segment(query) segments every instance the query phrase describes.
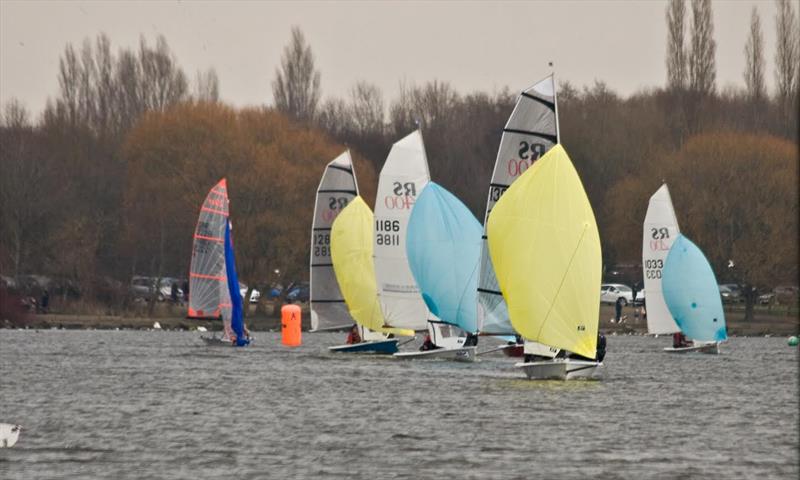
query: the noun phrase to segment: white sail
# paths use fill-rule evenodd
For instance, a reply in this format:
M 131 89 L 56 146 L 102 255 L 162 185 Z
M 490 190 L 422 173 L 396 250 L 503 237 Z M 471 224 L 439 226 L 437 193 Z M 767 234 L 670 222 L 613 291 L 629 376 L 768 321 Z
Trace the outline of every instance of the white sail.
M 375 245 L 374 252 L 376 277 L 381 306 L 387 325 L 392 327 L 422 330 L 426 328 L 429 312 L 421 296 L 409 266 L 406 254 L 406 236 L 408 220 L 417 197 L 429 181 L 429 173 L 426 155 L 421 133 L 417 130 L 394 144 L 381 171 L 375 204 Z
M 662 290 L 662 272 L 667 255 L 673 242 L 679 234 L 679 229 L 668 188 L 665 183 L 654 193 L 650 199 L 643 227 L 643 240 L 642 257 L 648 330 L 649 334 L 668 334 L 680 331 L 665 302 Z
M 330 241 L 331 226 L 340 211 L 346 207 L 352 199 L 358 196 L 358 189 L 350 153 L 346 151 L 329 163 L 326 167 L 317 190 L 311 235 L 310 268 L 310 310 L 312 331 L 343 328 L 356 323 L 350 315 L 336 279 L 331 258 Z
M 521 93 L 514 109 L 503 131 L 490 186 L 484 224 L 484 241 L 481 255 L 480 274 L 478 285 L 478 322 L 479 330 L 484 333 L 506 335 L 515 333 L 509 319 L 508 310 L 499 287 L 489 253 L 486 234 L 486 226 L 491 210 L 509 186 L 538 159 L 559 142 L 556 92 L 554 76 L 550 75 Z

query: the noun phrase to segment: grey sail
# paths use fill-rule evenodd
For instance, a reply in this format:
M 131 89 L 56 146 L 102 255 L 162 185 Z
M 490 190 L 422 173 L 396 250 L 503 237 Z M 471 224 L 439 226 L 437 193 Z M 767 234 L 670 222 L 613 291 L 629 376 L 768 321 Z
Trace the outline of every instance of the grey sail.
M 490 185 L 484 222 L 484 233 L 478 285 L 478 324 L 480 332 L 488 334 L 510 335 L 515 333 L 509 319 L 507 307 L 499 287 L 489 253 L 485 225 L 492 208 L 509 186 L 537 160 L 559 141 L 556 93 L 554 76 L 550 75 L 521 93 L 514 109 L 503 131 Z
M 337 281 L 332 264 L 330 245 L 331 226 L 338 215 L 359 193 L 350 154 L 347 150 L 328 164 L 325 169 L 317 191 L 311 236 L 310 269 L 310 309 L 312 331 L 337 329 L 352 326 L 356 322 L 350 315 Z
M 227 192 L 226 180 L 222 179 L 210 190 L 201 207 L 198 220 L 194 234 L 189 283 L 189 296 L 188 317 L 193 318 L 217 319 L 225 315 L 229 320 L 230 302 L 226 281 L 224 247 L 225 227 L 229 214 L 229 204 Z

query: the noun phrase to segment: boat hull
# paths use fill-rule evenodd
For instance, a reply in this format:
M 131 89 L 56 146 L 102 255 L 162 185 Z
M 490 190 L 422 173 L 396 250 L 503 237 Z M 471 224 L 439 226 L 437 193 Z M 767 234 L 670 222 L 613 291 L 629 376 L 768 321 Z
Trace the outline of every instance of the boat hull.
M 408 360 L 415 359 L 442 359 L 458 361 L 471 362 L 475 361 L 477 347 L 473 346 L 468 347 L 448 348 L 442 348 L 424 351 L 410 352 L 400 352 L 393 355 L 396 358 Z
M 702 344 L 676 348 L 672 347 L 667 347 L 662 350 L 668 353 L 691 353 L 696 352 L 708 354 L 720 354 L 719 342 L 711 342 Z
M 386 340 L 370 341 L 329 347 L 328 350 L 332 352 L 345 353 L 385 354 L 390 355 L 395 353 L 399 350 L 397 346 L 398 340 L 396 339 L 388 339 Z
M 521 369 L 526 375 L 528 379 L 535 380 L 564 380 L 596 378 L 599 374 L 598 369 L 602 366 L 602 362 L 566 359 L 567 360 L 557 359 L 559 360 L 528 362 L 515 363 L 515 367 Z
M 524 357 L 524 345 L 509 345 L 502 350 L 505 356 L 514 358 L 519 357 Z
M 211 337 L 201 336 L 200 338 L 204 341 L 207 346 L 232 346 L 231 341 L 222 339 L 221 337 Z

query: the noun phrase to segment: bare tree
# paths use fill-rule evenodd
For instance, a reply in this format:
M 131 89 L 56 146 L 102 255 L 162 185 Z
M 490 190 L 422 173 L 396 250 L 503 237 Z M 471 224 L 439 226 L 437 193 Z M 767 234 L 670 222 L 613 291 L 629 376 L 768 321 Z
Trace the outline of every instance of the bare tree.
M 361 81 L 356 84 L 351 90 L 351 107 L 352 120 L 358 135 L 362 135 L 373 134 L 382 135 L 384 126 L 384 105 L 381 91 L 377 86 Z
M 746 86 L 749 98 L 753 101 L 759 101 L 766 97 L 764 78 L 764 67 L 763 37 L 761 29 L 760 19 L 755 5 L 752 10 L 750 28 L 750 33 L 744 49 L 746 60 L 746 65 L 744 76 Z
M 685 0 L 670 0 L 666 10 L 667 28 L 668 32 L 667 47 L 667 84 L 669 89 L 683 89 L 686 85 L 686 52 L 684 44 L 685 34 L 685 16 L 686 18 Z
M 799 77 L 798 66 L 800 51 L 800 34 L 798 30 L 798 24 L 792 4 L 787 0 L 777 0 L 778 11 L 776 15 L 777 46 L 775 57 L 776 67 L 775 71 L 777 91 L 777 99 L 781 112 L 782 120 L 791 133 L 796 129 L 792 124 L 796 123 L 797 111 L 798 75 Z
M 4 112 L 0 112 L 0 202 L 0 253 L 7 248 L 13 275 L 19 275 L 32 267 L 31 262 L 37 249 L 33 246 L 46 237 L 42 222 L 44 211 L 43 206 L 47 199 L 48 190 L 44 183 L 48 172 L 41 161 L 41 139 L 36 137 L 36 133 L 30 123 L 27 110 L 15 98 L 4 106 Z
M 218 102 L 219 98 L 219 80 L 216 72 L 214 68 L 211 68 L 205 72 L 198 71 L 196 77 L 196 98 L 201 101 L 210 102 Z
M 689 53 L 689 88 L 701 97 L 706 97 L 714 93 L 716 86 L 716 70 L 715 57 L 716 45 L 713 35 L 714 31 L 711 0 L 692 0 L 692 9 L 691 47 Z
M 325 101 L 319 110 L 316 121 L 316 124 L 331 135 L 331 136 L 340 140 L 346 139 L 353 132 L 355 128 L 352 123 L 352 118 L 350 114 L 350 110 L 344 100 L 337 98 L 333 98 Z
M 280 111 L 292 117 L 305 122 L 312 122 L 315 116 L 320 97 L 320 72 L 315 69 L 314 58 L 310 46 L 306 45 L 304 36 L 300 28 L 295 26 L 292 30 L 292 37 L 290 43 L 285 47 L 281 63 L 281 68 L 276 70 L 276 77 L 272 84 L 273 95 L 276 107 Z
M 142 83 L 141 91 L 144 97 L 146 107 L 150 110 L 163 111 L 168 107 L 184 99 L 188 89 L 185 75 L 177 63 L 168 46 L 164 36 L 160 35 L 157 39 L 156 46 L 153 50 L 148 46 L 144 37 L 140 37 L 140 45 L 139 58 Z

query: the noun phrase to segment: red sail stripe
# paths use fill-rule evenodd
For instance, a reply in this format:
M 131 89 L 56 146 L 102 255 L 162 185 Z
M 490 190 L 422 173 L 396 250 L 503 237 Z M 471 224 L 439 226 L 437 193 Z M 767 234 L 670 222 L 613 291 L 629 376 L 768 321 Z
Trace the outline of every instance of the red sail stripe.
M 191 272 L 190 273 L 190 277 L 191 277 L 214 280 L 222 281 L 226 281 L 226 277 L 224 276 L 217 276 L 207 275 Z
M 212 213 L 222 215 L 227 217 L 228 213 L 224 211 L 212 209 L 204 206 L 202 208 L 201 206 L 201 211 L 204 211 Z
M 224 243 L 224 239 L 222 238 L 206 236 L 196 234 L 195 233 L 194 238 L 205 240 L 212 241 L 220 243 Z
M 220 309 L 221 308 L 226 307 L 232 307 L 232 304 L 228 303 L 223 303 L 219 304 Z

